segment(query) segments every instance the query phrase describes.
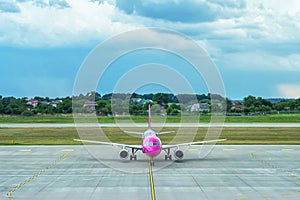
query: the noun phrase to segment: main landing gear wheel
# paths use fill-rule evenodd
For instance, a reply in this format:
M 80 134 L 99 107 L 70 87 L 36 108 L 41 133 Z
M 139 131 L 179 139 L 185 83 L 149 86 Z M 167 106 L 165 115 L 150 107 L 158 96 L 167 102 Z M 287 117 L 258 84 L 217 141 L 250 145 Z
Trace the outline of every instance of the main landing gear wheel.
M 132 148 L 132 155 L 130 155 L 130 160 L 137 160 L 137 155 L 135 153 L 139 150 L 137 149 Z
M 172 155 L 170 155 L 170 148 L 166 149 L 164 149 L 165 153 L 166 153 L 165 158 L 165 160 L 172 160 Z
M 172 160 L 172 155 L 165 155 L 165 160 Z
M 137 160 L 137 155 L 130 155 L 130 160 Z

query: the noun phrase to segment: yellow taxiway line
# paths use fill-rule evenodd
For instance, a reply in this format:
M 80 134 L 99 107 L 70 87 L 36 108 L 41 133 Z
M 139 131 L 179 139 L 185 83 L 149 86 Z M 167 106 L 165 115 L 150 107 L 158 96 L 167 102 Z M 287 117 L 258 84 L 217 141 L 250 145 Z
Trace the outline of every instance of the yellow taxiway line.
M 149 171 L 149 179 L 150 183 L 151 195 L 151 200 L 155 200 L 156 199 L 155 194 L 155 190 L 154 186 L 153 175 L 152 166 L 151 159 L 148 159 Z
M 62 155 L 58 158 L 55 160 L 45 168 L 41 170 L 38 172 L 37 172 L 32 176 L 25 180 L 8 191 L 6 195 L 7 196 L 9 200 L 14 200 L 13 196 L 11 195 L 18 189 L 19 189 L 25 185 L 25 184 L 30 182 L 45 172 L 49 169 L 51 168 L 59 162 L 64 159 L 68 156 L 68 154 L 64 154 Z

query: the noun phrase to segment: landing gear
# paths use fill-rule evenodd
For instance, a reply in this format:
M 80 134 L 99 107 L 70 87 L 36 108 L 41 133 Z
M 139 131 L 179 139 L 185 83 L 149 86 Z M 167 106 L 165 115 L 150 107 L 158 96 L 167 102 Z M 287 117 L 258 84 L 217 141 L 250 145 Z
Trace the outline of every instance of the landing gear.
M 166 150 L 164 151 L 168 154 L 166 155 L 165 156 L 165 160 L 172 160 L 172 155 L 170 155 L 170 148 L 169 148 Z
M 172 160 L 172 155 L 165 155 L 165 160 Z
M 153 168 L 154 164 L 154 161 L 152 157 L 150 160 L 149 158 L 149 163 Z
M 132 155 L 130 155 L 130 160 L 137 160 L 137 155 L 135 154 L 138 150 L 136 148 L 136 150 L 132 148 Z
M 137 160 L 137 155 L 130 155 L 130 160 Z

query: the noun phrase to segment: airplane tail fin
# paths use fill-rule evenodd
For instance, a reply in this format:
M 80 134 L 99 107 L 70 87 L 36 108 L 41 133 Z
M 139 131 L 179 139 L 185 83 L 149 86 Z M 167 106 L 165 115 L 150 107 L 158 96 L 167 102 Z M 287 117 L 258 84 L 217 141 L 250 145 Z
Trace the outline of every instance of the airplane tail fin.
M 148 129 L 152 128 L 151 127 L 151 107 L 149 103 L 148 108 Z

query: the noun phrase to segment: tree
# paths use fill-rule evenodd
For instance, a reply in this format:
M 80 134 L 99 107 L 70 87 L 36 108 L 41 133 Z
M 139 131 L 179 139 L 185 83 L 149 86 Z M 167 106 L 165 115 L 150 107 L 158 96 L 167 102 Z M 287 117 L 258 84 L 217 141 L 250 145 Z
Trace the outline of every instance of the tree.
M 245 97 L 243 101 L 244 106 L 247 108 L 248 108 L 253 105 L 255 104 L 253 103 L 257 100 L 256 99 L 254 96 L 248 95 L 250 96 Z
M 295 110 L 300 111 L 300 98 L 296 99 L 298 100 L 295 100 Z
M 37 107 L 34 109 L 32 110 L 36 113 L 45 114 L 54 114 L 54 110 L 55 108 L 51 105 L 44 103 L 39 103 Z
M 129 110 L 130 114 L 135 115 L 147 115 L 147 110 L 145 109 L 143 104 L 139 103 L 138 103 L 134 102 L 136 103 L 131 103 L 129 106 Z
M 227 98 L 226 99 L 226 108 L 227 106 L 226 111 L 229 112 L 230 112 L 233 105 L 231 100 Z
M 178 105 L 174 103 L 170 104 L 172 105 L 169 105 L 166 111 L 168 115 L 176 115 L 180 113 L 180 109 L 181 109 L 180 105 Z
M 106 115 L 111 114 L 111 107 L 109 101 L 105 100 L 98 100 L 97 103 L 97 112 L 101 114 Z
M 18 115 L 22 113 L 22 112 L 26 110 L 26 107 L 24 103 L 22 103 L 21 99 L 17 99 L 14 97 L 4 97 L 2 100 L 1 98 L 2 102 L 1 100 L 3 114 L 9 114 Z
M 153 101 L 157 102 L 159 105 L 163 106 L 167 105 L 169 98 L 169 94 L 162 93 L 158 93 L 153 96 Z
M 3 107 L 2 100 L 2 96 L 0 96 L 1 97 L 0 100 L 0 114 L 3 114 Z
M 180 103 L 186 105 L 193 104 L 197 103 L 197 96 L 192 94 L 179 94 L 175 96 L 177 97 L 177 98 Z
M 266 100 L 261 97 L 257 97 L 257 98 L 253 96 L 249 95 L 248 97 L 245 97 L 243 103 L 245 107 L 245 113 L 254 112 L 267 112 L 272 110 L 273 105 L 270 101 Z
M 63 100 L 62 102 L 58 104 L 56 109 L 58 113 L 64 113 L 62 114 L 72 113 L 72 102 L 70 98 L 68 97 L 64 99 Z
M 153 100 L 154 94 L 150 93 L 151 94 L 144 94 L 142 97 L 145 99 Z
M 34 116 L 34 112 L 32 111 L 27 110 L 22 112 L 22 116 L 30 117 L 28 116 Z

